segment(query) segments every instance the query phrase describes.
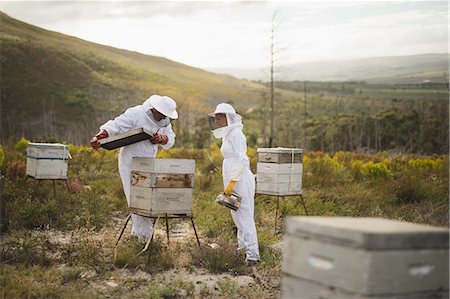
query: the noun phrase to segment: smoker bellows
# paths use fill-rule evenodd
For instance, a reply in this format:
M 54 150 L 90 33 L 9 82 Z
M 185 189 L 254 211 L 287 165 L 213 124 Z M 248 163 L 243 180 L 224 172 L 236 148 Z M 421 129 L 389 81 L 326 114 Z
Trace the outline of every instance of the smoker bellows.
M 131 180 L 130 209 L 132 212 L 151 217 L 163 214 L 174 214 L 192 216 L 192 210 L 193 191 L 194 183 L 195 160 L 181 159 L 140 158 L 139 158 L 133 158 L 132 165 Z

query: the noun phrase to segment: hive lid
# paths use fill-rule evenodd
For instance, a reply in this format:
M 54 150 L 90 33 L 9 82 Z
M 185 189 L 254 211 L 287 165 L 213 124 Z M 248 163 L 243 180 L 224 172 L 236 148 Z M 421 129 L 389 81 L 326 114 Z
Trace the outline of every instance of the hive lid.
M 28 146 L 32 146 L 42 148 L 55 148 L 60 147 L 62 148 L 67 147 L 69 146 L 64 144 L 58 143 L 38 143 L 30 142 L 29 141 Z
M 294 148 L 290 148 L 279 147 L 275 148 L 259 148 L 257 149 L 257 153 L 285 153 L 292 154 L 292 153 L 296 154 L 303 153 L 303 149 Z
M 449 233 L 448 229 L 419 224 L 412 223 L 379 218 L 332 217 L 288 217 L 286 221 L 286 231 L 288 235 L 296 236 L 318 240 L 324 242 L 338 244 L 344 246 L 377 250 L 384 249 L 412 249 L 435 248 L 449 248 Z
M 143 128 L 138 128 L 140 129 L 135 129 L 124 133 L 115 135 L 99 140 L 101 147 L 110 150 L 142 141 L 150 138 L 153 135 L 149 131 Z

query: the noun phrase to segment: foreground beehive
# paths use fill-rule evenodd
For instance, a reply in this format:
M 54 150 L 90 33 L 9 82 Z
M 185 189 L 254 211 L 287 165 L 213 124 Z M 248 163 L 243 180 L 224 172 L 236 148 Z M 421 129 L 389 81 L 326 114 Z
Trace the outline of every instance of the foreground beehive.
M 130 211 L 148 216 L 154 217 L 163 214 L 192 215 L 192 207 L 194 180 L 195 164 L 195 160 L 185 159 L 136 158 L 133 158 L 132 165 L 130 199 Z
M 286 231 L 282 262 L 282 290 L 283 298 L 327 298 L 331 299 L 382 298 L 409 298 L 448 298 L 449 271 L 448 230 L 429 226 L 377 218 L 323 217 L 289 217 L 286 222 Z

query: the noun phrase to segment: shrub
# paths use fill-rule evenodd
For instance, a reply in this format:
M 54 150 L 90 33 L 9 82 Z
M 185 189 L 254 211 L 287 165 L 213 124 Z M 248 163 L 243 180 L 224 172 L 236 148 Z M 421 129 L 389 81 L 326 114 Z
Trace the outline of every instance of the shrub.
M 244 266 L 244 261 L 243 257 L 238 254 L 235 246 L 232 245 L 228 242 L 220 242 L 218 248 L 212 248 L 208 246 L 203 246 L 199 248 L 192 248 L 191 254 L 194 265 L 201 267 L 206 268 L 209 272 L 214 273 L 231 272 L 242 273 L 245 271 Z
M 7 164 L 6 175 L 11 178 L 14 178 L 25 177 L 26 173 L 26 165 L 23 161 L 17 160 L 13 160 L 15 161 L 9 161 Z
M 392 174 L 392 173 L 387 167 L 384 163 L 380 162 L 381 163 L 374 163 L 370 160 L 369 162 L 362 164 L 360 170 L 362 176 L 377 182 L 391 179 L 393 175 Z
M 229 278 L 224 278 L 219 281 L 218 282 L 218 289 L 219 289 L 221 294 L 228 295 L 232 295 L 236 292 L 237 288 L 237 283 Z
M 427 187 L 421 179 L 416 176 L 412 174 L 405 174 L 398 178 L 393 184 L 396 201 L 399 204 L 404 204 L 417 203 L 422 201 L 426 199 L 427 195 Z
M 26 153 L 27 148 L 28 146 L 29 140 L 26 139 L 22 137 L 20 141 L 15 145 L 15 149 L 20 152 L 22 153 Z

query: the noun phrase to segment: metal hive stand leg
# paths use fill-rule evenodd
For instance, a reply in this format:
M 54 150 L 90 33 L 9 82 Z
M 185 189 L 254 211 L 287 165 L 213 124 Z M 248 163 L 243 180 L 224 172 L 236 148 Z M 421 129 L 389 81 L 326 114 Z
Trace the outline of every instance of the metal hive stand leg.
M 300 196 L 301 202 L 304 208 L 306 216 L 309 216 L 306 206 L 305 200 L 304 199 L 302 195 L 300 193 Z
M 130 213 L 127 217 L 122 228 L 120 233 L 116 241 L 114 248 L 114 261 L 116 261 L 117 253 L 117 246 L 121 238 L 128 223 L 131 217 L 132 213 Z
M 200 247 L 200 243 L 198 235 L 196 229 L 193 218 L 192 216 L 190 217 L 191 221 L 194 231 L 199 248 Z
M 168 218 L 168 214 L 166 214 L 165 219 L 166 225 L 166 229 L 167 241 L 168 247 L 170 244 L 169 235 L 169 231 Z

